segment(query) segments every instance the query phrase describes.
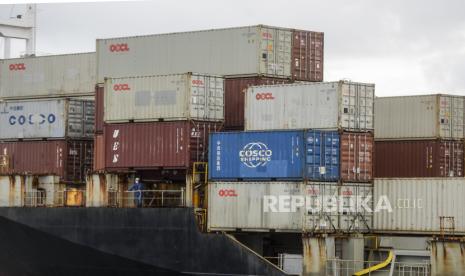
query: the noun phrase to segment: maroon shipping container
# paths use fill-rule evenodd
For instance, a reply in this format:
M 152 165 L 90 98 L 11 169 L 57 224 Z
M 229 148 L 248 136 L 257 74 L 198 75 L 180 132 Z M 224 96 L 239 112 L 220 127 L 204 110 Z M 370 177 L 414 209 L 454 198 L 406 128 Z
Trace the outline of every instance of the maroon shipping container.
M 313 81 L 319 82 L 323 81 L 324 46 L 324 33 L 298 30 L 293 30 L 292 57 L 292 63 L 291 67 L 292 73 L 292 77 L 294 80 Z
M 94 153 L 93 170 L 96 171 L 103 171 L 105 168 L 105 150 L 104 135 L 103 133 L 101 134 L 96 134 L 94 138 Z
M 103 133 L 104 119 L 104 88 L 103 84 L 97 84 L 95 90 L 95 133 L 99 134 Z
M 249 86 L 258 85 L 266 85 L 288 83 L 293 82 L 288 79 L 276 78 L 257 76 L 250 76 L 252 77 L 229 78 L 225 80 L 225 102 L 224 106 L 225 110 L 225 121 L 224 126 L 225 130 L 244 130 L 244 118 L 245 98 L 245 94 Z
M 208 138 L 209 133 L 221 130 L 222 123 L 186 121 L 177 121 L 173 122 L 157 122 L 137 123 L 115 124 L 107 124 L 104 126 L 105 144 L 105 161 L 107 170 L 119 170 L 121 171 L 133 169 L 181 169 L 190 168 L 195 161 L 207 161 L 208 155 Z
M 373 167 L 374 145 L 374 138 L 372 133 L 363 133 L 343 132 L 340 138 L 340 147 L 341 179 L 346 182 L 369 182 L 373 180 Z
M 85 174 L 92 169 L 93 155 L 93 141 L 89 140 L 60 140 L 56 141 L 30 141 L 8 142 L 0 142 L 1 153 L 8 161 L 7 167 L 2 168 L 2 173 L 8 173 L 42 175 L 56 175 L 60 177 L 61 181 L 72 183 L 81 183 L 85 182 Z
M 380 177 L 463 177 L 464 145 L 462 141 L 430 140 L 413 140 L 409 141 L 375 141 L 376 156 L 375 161 L 375 176 Z

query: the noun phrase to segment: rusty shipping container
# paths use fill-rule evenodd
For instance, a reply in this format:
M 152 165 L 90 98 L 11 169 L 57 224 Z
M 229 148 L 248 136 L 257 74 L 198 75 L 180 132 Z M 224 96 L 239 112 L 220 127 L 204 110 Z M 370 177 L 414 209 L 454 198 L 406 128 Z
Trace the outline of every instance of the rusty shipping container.
M 374 138 L 372 133 L 361 133 L 345 132 L 341 135 L 340 142 L 340 154 L 341 180 L 349 182 L 369 182 L 373 180 L 373 158 L 375 149 L 374 146 Z
M 248 86 L 264 85 L 268 85 L 289 83 L 293 82 L 289 79 L 275 78 L 270 77 L 256 76 L 251 76 L 249 77 L 227 78 L 225 81 L 225 130 L 244 130 L 244 115 L 245 97 L 247 90 Z
M 292 61 L 291 66 L 292 78 L 297 80 L 316 81 L 323 81 L 324 45 L 324 33 L 299 30 L 293 30 L 292 55 Z
M 94 156 L 93 165 L 93 171 L 101 171 L 105 169 L 105 140 L 103 132 L 102 134 L 96 134 L 94 137 L 94 153 L 93 158 Z
M 209 133 L 221 130 L 222 123 L 191 121 L 174 121 L 172 122 L 155 122 L 139 123 L 109 124 L 104 126 L 105 144 L 105 166 L 107 170 L 118 171 L 124 171 L 130 169 L 183 169 L 190 168 L 195 161 L 207 161 L 208 155 L 208 137 Z
M 93 141 L 89 140 L 60 140 L 58 141 L 35 141 L 3 142 L 0 143 L 0 155 L 8 161 L 1 169 L 2 173 L 13 174 L 53 175 L 59 176 L 62 182 L 81 183 L 85 183 L 85 174 L 92 169 L 93 155 Z
M 95 88 L 95 133 L 103 133 L 104 117 L 104 84 L 97 84 Z
M 463 141 L 433 140 L 420 140 L 416 141 L 413 140 L 409 141 L 375 141 L 376 154 L 375 163 L 375 177 L 463 177 L 464 147 Z

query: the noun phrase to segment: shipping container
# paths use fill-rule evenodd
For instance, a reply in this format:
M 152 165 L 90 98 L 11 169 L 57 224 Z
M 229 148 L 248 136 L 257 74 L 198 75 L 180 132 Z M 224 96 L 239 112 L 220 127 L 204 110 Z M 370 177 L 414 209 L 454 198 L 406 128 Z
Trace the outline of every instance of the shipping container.
M 306 212 L 304 212 L 304 232 L 368 232 L 373 226 L 373 216 L 371 212 L 359 204 L 352 204 L 358 200 L 367 200 L 367 204 L 369 208 L 373 209 L 373 185 L 365 183 L 345 183 L 339 186 L 337 183 L 319 182 L 308 182 L 305 186 L 304 193 L 306 197 Z
M 375 160 L 375 176 L 378 177 L 464 177 L 464 145 L 463 141 L 438 140 L 411 140 L 409 141 L 376 141 L 375 146 L 377 154 Z
M 461 235 L 465 234 L 465 202 L 462 197 L 465 193 L 465 178 L 375 178 L 374 185 L 374 202 L 383 202 L 382 206 L 388 207 L 392 207 L 392 213 L 384 209 L 374 213 L 374 230 L 378 232 L 399 232 L 411 234 L 415 233 L 428 234 L 440 234 L 441 217 L 450 217 L 453 222 L 455 227 L 454 232 Z M 450 221 L 444 226 L 451 227 Z M 385 203 L 389 201 L 389 205 Z
M 373 113 L 375 90 L 374 84 L 367 84 L 345 81 L 337 82 L 309 83 L 300 83 L 277 85 L 251 87 L 247 90 L 245 112 L 245 130 L 309 129 L 340 129 L 352 131 L 373 131 Z
M 372 133 L 364 133 L 344 132 L 341 136 L 340 154 L 341 172 L 341 180 L 348 182 L 369 182 L 373 180 L 374 149 L 374 139 Z
M 243 231 L 268 231 L 273 230 L 287 232 L 302 232 L 302 212 L 304 208 L 300 208 L 292 212 L 278 212 L 266 211 L 264 208 L 264 196 L 271 196 L 277 197 L 282 196 L 302 196 L 304 185 L 302 182 L 212 182 L 208 184 L 208 229 L 211 231 L 217 230 L 226 231 L 235 231 L 239 229 Z
M 94 101 L 86 100 L 69 99 L 59 98 L 60 99 L 13 100 L 0 102 L 0 139 L 5 140 L 27 139 L 50 138 L 92 138 L 94 130 L 94 122 L 95 110 Z
M 104 126 L 105 143 L 105 159 L 106 169 L 110 170 L 147 169 L 177 168 L 184 169 L 192 167 L 192 162 L 206 162 L 208 157 L 208 137 L 209 133 L 221 130 L 222 124 L 213 122 L 189 121 L 175 121 L 171 122 L 157 122 L 114 124 L 109 124 Z
M 104 119 L 104 84 L 97 84 L 95 88 L 95 134 L 99 134 L 103 133 Z
M 300 30 L 293 30 L 292 55 L 292 62 L 291 67 L 293 79 L 309 81 L 323 81 L 324 41 L 324 34 L 320 32 L 312 32 Z
M 72 96 L 93 95 L 96 81 L 96 53 L 81 53 L 79 54 L 73 54 L 33 57 L 6 59 L 0 61 L 0 98 L 9 99 L 34 98 L 45 97 Z
M 459 96 L 437 94 L 435 95 L 409 96 L 388 97 L 376 98 L 375 103 L 375 123 L 376 127 L 375 132 L 375 139 L 380 140 L 389 140 L 434 139 L 438 138 L 447 139 L 460 139 L 464 138 L 464 113 L 465 97 Z
M 93 165 L 93 171 L 103 171 L 105 168 L 105 137 L 103 133 L 101 134 L 96 134 L 94 137 L 94 153 L 93 158 L 94 156 Z
M 296 33 L 291 29 L 260 25 L 254 26 L 152 35 L 104 39 L 97 39 L 98 83 L 103 83 L 104 78 L 169 74 L 176 74 L 180 72 L 202 72 L 207 74 L 232 75 L 261 75 L 286 78 L 296 77 L 300 80 L 315 81 L 323 81 L 323 33 L 318 33 L 307 31 L 300 31 Z
M 210 154 L 209 179 L 217 180 L 236 179 L 303 179 L 303 171 L 305 148 L 303 137 L 304 131 L 277 131 L 275 132 L 234 132 L 214 133 L 210 135 Z
M 244 130 L 244 115 L 245 97 L 248 87 L 254 85 L 262 85 L 283 84 L 293 82 L 289 79 L 275 78 L 270 77 L 256 76 L 252 76 L 248 77 L 230 78 L 225 78 L 225 130 Z
M 9 142 L 0 142 L 0 155 L 2 155 L 8 160 L 6 168 L 2 168 L 2 173 L 15 174 L 54 175 L 60 177 L 60 181 L 74 183 L 85 183 L 85 173 L 92 170 L 93 154 L 93 141 L 89 140 L 59 140 L 57 141 L 31 141 Z
M 105 80 L 104 97 L 104 121 L 108 123 L 168 120 L 187 120 L 220 121 L 224 121 L 224 80 L 222 77 L 191 73 L 184 74 L 164 75 L 157 76 L 117 78 L 112 79 L 108 78 Z
M 310 130 L 305 132 L 306 143 L 305 141 L 306 152 L 305 157 L 306 176 L 308 180 L 331 181 L 338 181 L 340 177 L 340 136 L 338 132 L 330 131 L 314 131 Z

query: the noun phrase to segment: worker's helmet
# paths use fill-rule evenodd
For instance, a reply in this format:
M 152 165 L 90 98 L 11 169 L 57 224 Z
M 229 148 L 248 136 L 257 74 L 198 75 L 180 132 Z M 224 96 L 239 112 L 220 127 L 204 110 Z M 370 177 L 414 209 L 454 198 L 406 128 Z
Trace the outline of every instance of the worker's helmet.
M 139 178 L 135 178 L 135 181 L 139 181 L 141 179 Z

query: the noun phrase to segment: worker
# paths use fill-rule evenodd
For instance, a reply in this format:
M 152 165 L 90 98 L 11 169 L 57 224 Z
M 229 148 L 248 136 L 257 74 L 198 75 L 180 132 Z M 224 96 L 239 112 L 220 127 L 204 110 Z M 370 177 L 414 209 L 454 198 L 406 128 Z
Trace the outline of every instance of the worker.
M 141 183 L 139 178 L 135 178 L 135 181 L 133 185 L 129 190 L 130 191 L 134 191 L 134 204 L 135 204 L 137 208 L 141 208 L 143 203 L 142 198 L 143 184 Z

